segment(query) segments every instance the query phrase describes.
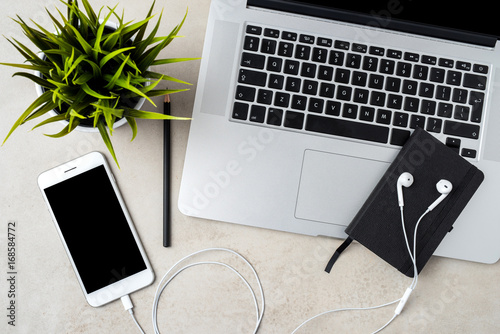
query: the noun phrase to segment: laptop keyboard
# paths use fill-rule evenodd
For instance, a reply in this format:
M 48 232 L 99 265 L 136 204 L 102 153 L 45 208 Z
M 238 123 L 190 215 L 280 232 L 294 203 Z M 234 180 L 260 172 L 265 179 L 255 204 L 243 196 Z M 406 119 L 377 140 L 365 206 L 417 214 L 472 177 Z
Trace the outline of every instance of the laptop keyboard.
M 420 127 L 432 133 L 443 134 L 447 145 L 465 157 L 475 159 L 478 152 L 488 70 L 486 65 L 364 44 L 254 25 L 247 25 L 241 56 L 234 102 L 231 118 L 235 121 L 302 132 L 341 137 L 393 146 L 402 146 L 415 127 Z

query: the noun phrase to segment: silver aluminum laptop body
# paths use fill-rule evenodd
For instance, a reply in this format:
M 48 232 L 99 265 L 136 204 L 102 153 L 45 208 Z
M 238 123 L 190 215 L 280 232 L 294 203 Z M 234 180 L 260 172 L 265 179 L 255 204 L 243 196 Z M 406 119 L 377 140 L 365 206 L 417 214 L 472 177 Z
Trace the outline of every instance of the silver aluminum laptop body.
M 464 62 L 488 65 L 486 95 L 479 138 L 461 140 L 465 145 L 470 141 L 475 147 L 476 157 L 469 160 L 485 173 L 485 180 L 438 249 L 436 255 L 492 264 L 500 258 L 500 109 L 500 95 L 497 91 L 500 80 L 500 44 L 487 46 L 391 30 L 376 24 L 369 27 L 357 24 L 249 5 L 244 0 L 212 0 L 183 173 L 178 205 L 181 212 L 190 216 L 316 236 L 320 235 L 345 238 L 345 229 L 399 150 L 398 146 L 373 143 L 362 140 L 319 133 L 310 134 L 291 131 L 266 124 L 249 124 L 232 119 L 238 84 L 242 49 L 247 25 L 267 27 L 335 40 L 413 52 L 423 55 L 431 54 L 444 59 L 457 57 Z M 446 135 L 435 134 L 437 138 L 446 141 Z M 436 200 L 428 197 L 429 202 Z

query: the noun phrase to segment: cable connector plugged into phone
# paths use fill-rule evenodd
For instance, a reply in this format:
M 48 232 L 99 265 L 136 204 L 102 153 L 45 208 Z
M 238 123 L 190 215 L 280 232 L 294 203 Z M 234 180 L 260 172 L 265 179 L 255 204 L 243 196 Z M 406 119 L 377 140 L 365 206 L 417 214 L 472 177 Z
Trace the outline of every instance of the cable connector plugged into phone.
M 129 312 L 131 315 L 133 320 L 139 329 L 142 334 L 146 334 L 145 333 L 138 322 L 133 312 L 133 304 L 131 300 L 129 295 L 126 295 L 121 297 L 121 300 L 125 310 Z

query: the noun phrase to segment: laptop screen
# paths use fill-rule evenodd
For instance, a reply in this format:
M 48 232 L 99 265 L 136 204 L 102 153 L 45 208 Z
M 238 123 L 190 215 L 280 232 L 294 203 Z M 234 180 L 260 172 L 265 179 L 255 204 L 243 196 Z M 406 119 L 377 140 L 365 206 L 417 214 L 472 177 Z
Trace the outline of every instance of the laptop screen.
M 477 0 L 472 3 L 450 0 L 442 0 L 438 1 L 426 0 L 360 0 L 356 1 L 348 0 L 334 0 L 330 1 L 316 0 L 285 1 L 281 0 L 248 0 L 248 4 L 268 8 L 282 10 L 309 15 L 340 20 L 367 25 L 379 28 L 384 28 L 442 38 L 469 43 L 473 43 L 488 46 L 495 46 L 496 37 L 500 37 L 500 28 L 494 2 L 482 0 Z

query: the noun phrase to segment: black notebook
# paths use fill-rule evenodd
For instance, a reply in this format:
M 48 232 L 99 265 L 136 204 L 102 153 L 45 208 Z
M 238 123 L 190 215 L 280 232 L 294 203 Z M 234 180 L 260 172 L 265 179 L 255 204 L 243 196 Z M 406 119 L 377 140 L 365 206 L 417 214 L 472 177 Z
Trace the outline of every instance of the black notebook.
M 451 231 L 454 223 L 483 180 L 485 175 L 473 165 L 424 130 L 417 128 L 405 144 L 402 149 L 352 221 L 345 230 L 349 237 L 336 251 L 325 270 L 329 272 L 342 251 L 354 240 L 360 243 L 407 276 L 413 276 L 413 264 L 408 252 L 402 228 L 400 208 L 398 203 L 397 180 L 403 172 L 410 172 L 414 178 L 414 182 L 410 188 L 403 188 L 405 225 L 411 250 L 413 247 L 413 237 L 415 226 L 419 218 L 440 195 L 436 188 L 437 181 L 445 179 L 452 183 L 453 188 L 449 195 L 433 210 L 422 219 L 417 232 L 417 270 L 420 272 L 447 233 Z

